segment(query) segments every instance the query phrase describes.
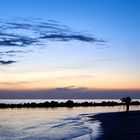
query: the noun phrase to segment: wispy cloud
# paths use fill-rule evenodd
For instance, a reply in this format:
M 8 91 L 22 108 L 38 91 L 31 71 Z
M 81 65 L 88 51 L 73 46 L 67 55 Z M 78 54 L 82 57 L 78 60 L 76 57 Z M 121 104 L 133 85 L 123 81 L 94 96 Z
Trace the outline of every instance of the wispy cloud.
M 34 39 L 29 37 L 14 35 L 16 36 L 10 35 L 8 34 L 7 36 L 0 34 L 0 46 L 12 46 L 23 47 L 34 44 L 36 41 L 37 43 L 36 39 Z
M 5 61 L 7 60 L 0 60 L 0 65 L 7 65 L 11 64 L 16 63 L 16 61 L 10 60 Z
M 8 51 L 0 51 L 0 55 L 5 55 L 5 54 L 9 55 L 13 55 L 19 53 L 25 53 L 34 52 L 31 50 L 24 51 L 20 50 L 10 50 Z
M 92 43 L 104 43 L 106 42 L 102 39 L 97 38 L 92 35 L 86 34 L 88 33 L 79 32 L 75 32 L 74 30 L 67 26 L 63 25 L 56 21 L 48 20 L 49 21 L 37 20 L 16 20 L 12 20 L 8 22 L 6 20 L 4 23 L 4 21 L 0 23 L 0 28 L 1 26 L 0 33 L 0 46 L 9 46 L 26 47 L 33 44 L 42 43 L 41 40 L 49 40 L 54 41 L 52 40 L 59 41 L 68 41 L 75 40 Z
M 44 45 L 46 46 L 47 45 L 47 41 L 57 41 L 66 42 L 75 40 L 85 42 L 91 43 L 102 44 L 102 45 L 106 44 L 106 41 L 102 39 L 96 37 L 89 33 L 80 31 L 76 31 L 69 27 L 58 22 L 54 20 L 46 20 L 46 21 L 42 19 L 30 19 L 26 18 L 28 19 L 18 19 L 0 20 L 0 47 L 4 48 L 6 47 L 11 49 L 13 50 L 1 51 L 0 52 L 0 59 L 5 59 L 4 56 L 12 57 L 17 55 L 19 53 L 28 53 L 31 51 L 21 51 L 26 47 L 32 47 Z M 17 61 L 7 60 L 9 61 L 1 60 L 0 61 L 0 65 L 7 65 L 15 63 Z M 19 48 L 22 50 L 18 50 L 17 52 L 17 48 Z
M 59 41 L 68 41 L 75 40 L 87 42 L 105 42 L 105 41 L 100 39 L 100 40 L 96 38 L 92 37 L 87 36 L 89 35 L 84 35 L 80 34 L 82 35 L 78 34 L 49 34 L 51 35 L 46 35 L 40 38 L 47 39 L 49 39 Z

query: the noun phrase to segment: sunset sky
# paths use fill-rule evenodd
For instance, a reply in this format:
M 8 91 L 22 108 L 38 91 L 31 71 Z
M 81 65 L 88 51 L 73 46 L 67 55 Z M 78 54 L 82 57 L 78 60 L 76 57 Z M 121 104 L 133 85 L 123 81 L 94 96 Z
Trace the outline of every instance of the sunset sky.
M 21 0 L 1 0 L 0 3 L 0 97 L 5 90 L 5 94 L 16 90 L 21 91 L 29 90 L 31 91 L 61 89 L 74 90 L 113 90 L 132 90 L 140 93 L 140 0 Z

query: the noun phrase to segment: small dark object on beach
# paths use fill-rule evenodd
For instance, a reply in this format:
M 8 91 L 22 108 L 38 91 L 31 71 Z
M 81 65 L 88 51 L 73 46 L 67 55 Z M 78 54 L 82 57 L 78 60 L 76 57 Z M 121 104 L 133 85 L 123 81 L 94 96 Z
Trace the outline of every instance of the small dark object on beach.
M 129 111 L 130 102 L 133 100 L 129 97 L 125 97 L 127 98 L 123 98 L 120 100 L 126 104 L 126 112 L 130 112 Z

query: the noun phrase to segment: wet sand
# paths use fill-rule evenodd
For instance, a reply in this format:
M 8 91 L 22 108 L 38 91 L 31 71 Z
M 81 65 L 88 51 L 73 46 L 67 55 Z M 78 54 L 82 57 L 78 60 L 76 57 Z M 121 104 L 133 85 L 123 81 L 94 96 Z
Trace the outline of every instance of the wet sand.
M 124 112 L 108 113 L 104 113 L 98 114 L 94 116 L 91 116 L 91 120 L 97 120 L 101 122 L 101 129 L 102 133 L 100 137 L 96 140 L 140 140 L 140 111 L 132 111 L 128 113 L 128 114 Z

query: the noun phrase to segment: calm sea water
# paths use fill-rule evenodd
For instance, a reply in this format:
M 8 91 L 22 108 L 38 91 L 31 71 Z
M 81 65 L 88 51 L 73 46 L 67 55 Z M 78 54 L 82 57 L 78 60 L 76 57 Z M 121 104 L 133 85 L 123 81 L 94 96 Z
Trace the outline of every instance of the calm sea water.
M 94 140 L 101 134 L 100 123 L 98 120 L 93 122 L 90 122 L 88 118 L 89 115 L 94 115 L 98 113 L 107 112 L 115 112 L 122 111 L 126 108 L 117 106 L 118 107 L 82 107 L 64 108 L 66 107 L 60 108 L 32 108 L 26 109 L 28 108 L 15 109 L 17 108 L 11 109 L 0 109 L 0 140 L 54 140 L 90 140 L 90 139 Z M 0 102 L 6 101 L 8 103 L 12 103 L 35 102 L 43 102 L 47 100 L 0 100 Z M 140 110 L 140 106 L 133 106 L 129 108 L 132 110 Z M 86 100 L 79 100 L 79 102 L 84 101 Z M 90 101 L 92 100 L 87 100 Z

